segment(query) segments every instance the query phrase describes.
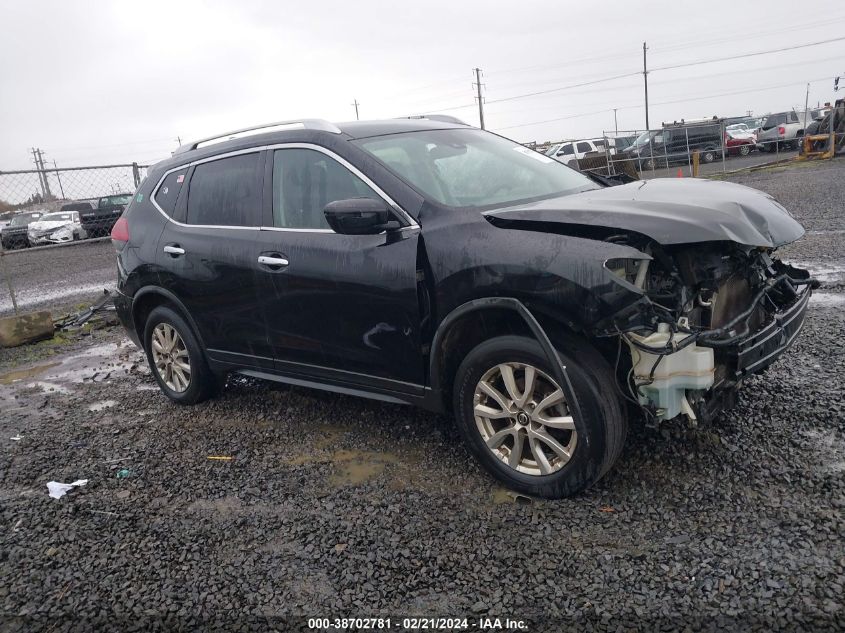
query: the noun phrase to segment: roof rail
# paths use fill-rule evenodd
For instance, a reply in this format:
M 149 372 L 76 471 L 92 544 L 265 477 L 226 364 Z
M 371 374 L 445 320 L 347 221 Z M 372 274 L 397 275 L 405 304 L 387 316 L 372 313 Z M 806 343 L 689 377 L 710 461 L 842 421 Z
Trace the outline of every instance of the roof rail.
M 243 137 L 275 131 L 270 128 L 300 129 L 319 130 L 340 135 L 341 130 L 331 122 L 320 119 L 304 119 L 263 124 L 239 129 L 229 132 L 208 137 L 182 145 L 174 151 L 173 156 L 197 149 L 203 146 Z
M 400 117 L 398 118 L 413 119 L 425 119 L 435 121 L 470 126 L 467 123 L 451 115 L 439 114 L 427 114 L 423 115 L 413 115 L 405 117 Z

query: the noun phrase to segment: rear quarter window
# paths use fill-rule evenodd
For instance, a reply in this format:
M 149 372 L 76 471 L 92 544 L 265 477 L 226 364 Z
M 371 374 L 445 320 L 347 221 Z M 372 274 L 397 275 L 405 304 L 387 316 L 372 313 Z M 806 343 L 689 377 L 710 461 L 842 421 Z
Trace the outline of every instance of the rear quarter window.
M 185 168 L 172 172 L 165 177 L 155 194 L 154 198 L 156 203 L 168 216 L 172 216 L 175 209 L 178 197 L 185 179 L 188 168 Z

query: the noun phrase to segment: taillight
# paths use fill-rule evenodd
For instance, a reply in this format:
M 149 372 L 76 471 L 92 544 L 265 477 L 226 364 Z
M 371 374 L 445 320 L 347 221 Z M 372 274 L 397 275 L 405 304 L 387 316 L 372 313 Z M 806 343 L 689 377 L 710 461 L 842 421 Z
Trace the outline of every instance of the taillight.
M 127 219 L 124 217 L 120 217 L 114 225 L 111 231 L 111 236 L 112 242 L 116 247 L 121 248 L 129 241 L 130 237 L 128 223 Z
M 783 126 L 779 126 L 778 129 L 778 133 L 780 136 L 784 136 L 785 134 L 785 127 Z

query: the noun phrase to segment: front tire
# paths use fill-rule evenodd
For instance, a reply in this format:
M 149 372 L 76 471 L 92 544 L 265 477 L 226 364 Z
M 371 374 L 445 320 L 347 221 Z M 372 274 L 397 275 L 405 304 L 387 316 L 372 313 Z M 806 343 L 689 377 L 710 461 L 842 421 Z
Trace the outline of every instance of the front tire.
M 627 424 L 613 384 L 613 373 L 598 353 L 587 345 L 574 341 L 558 346 L 558 352 L 565 367 L 576 402 L 569 402 L 566 389 L 561 388 L 541 346 L 533 339 L 516 336 L 503 336 L 481 343 L 469 353 L 459 367 L 454 386 L 454 409 L 457 423 L 468 449 L 490 473 L 510 489 L 536 497 L 559 498 L 574 495 L 590 487 L 610 469 L 620 454 L 627 431 Z
M 701 155 L 701 159 L 703 163 L 708 164 L 712 163 L 716 160 L 716 155 L 715 150 L 711 149 L 705 149 Z
M 209 368 L 203 351 L 192 329 L 183 317 L 167 306 L 159 306 L 151 312 L 145 325 L 144 346 L 151 371 L 163 393 L 174 402 L 184 405 L 196 404 L 214 395 L 217 387 L 217 381 Z

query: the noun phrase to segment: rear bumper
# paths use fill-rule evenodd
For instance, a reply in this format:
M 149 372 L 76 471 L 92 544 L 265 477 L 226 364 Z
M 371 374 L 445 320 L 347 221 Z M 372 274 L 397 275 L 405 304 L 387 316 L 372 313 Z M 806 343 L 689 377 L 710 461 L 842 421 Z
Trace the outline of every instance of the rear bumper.
M 132 309 L 132 298 L 125 295 L 118 291 L 113 292 L 115 310 L 119 320 L 125 329 L 130 339 L 141 349 L 142 346 L 135 327 Z

